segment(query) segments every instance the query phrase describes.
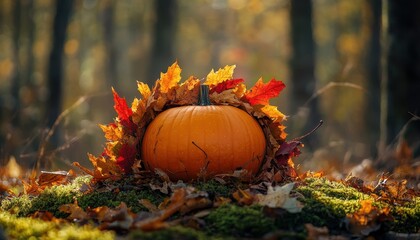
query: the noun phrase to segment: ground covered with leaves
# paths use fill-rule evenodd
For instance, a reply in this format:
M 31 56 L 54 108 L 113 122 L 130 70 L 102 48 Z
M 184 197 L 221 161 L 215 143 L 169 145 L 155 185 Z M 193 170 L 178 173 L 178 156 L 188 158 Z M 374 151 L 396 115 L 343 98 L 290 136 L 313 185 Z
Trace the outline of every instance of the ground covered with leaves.
M 113 90 L 113 94 L 117 116 L 112 124 L 100 125 L 105 135 L 106 141 L 104 151 L 99 156 L 87 155 L 94 169 L 73 163 L 82 173 L 78 175 L 74 171 L 34 172 L 29 176 L 23 177 L 13 171 L 19 167 L 12 158 L 6 168 L 1 168 L 0 197 L 0 238 L 23 239 L 33 238 L 46 239 L 259 239 L 341 239 L 372 237 L 376 239 L 420 239 L 420 193 L 405 180 L 391 178 L 383 173 L 374 181 L 365 182 L 362 178 L 350 175 L 344 180 L 333 180 L 323 177 L 321 173 L 310 172 L 299 174 L 294 165 L 293 158 L 298 156 L 303 145 L 300 138 L 288 140 L 283 123 L 286 117 L 275 106 L 269 105 L 269 100 L 278 95 L 285 86 L 281 81 L 273 79 L 266 83 L 260 79 L 252 88 L 247 89 L 242 78 L 233 78 L 233 65 L 209 73 L 204 82 L 192 77 L 179 84 L 181 69 L 175 62 L 160 78 L 152 89 L 143 83 L 137 83 L 141 99 L 135 98 L 131 106 Z M 199 171 L 190 174 L 197 176 L 183 181 L 177 179 L 177 175 L 166 169 L 152 168 L 142 158 L 141 148 L 144 135 L 148 125 L 157 115 L 169 108 L 196 104 L 201 84 L 208 85 L 211 104 L 234 106 L 251 115 L 260 125 L 266 140 L 266 150 L 258 171 L 249 173 L 244 167 L 231 172 L 214 174 L 208 171 L 207 150 L 200 148 L 207 161 Z
M 224 238 L 311 239 L 335 236 L 335 240 L 371 236 L 377 239 L 387 238 L 405 237 L 414 239 L 419 236 L 420 222 L 420 196 L 407 188 L 404 182 L 395 182 L 382 178 L 375 185 L 365 184 L 360 178 L 350 177 L 343 182 L 334 181 L 318 176 L 308 176 L 301 180 L 268 188 L 266 192 L 262 192 L 255 186 L 243 182 L 236 176 L 217 177 L 208 181 L 197 181 L 190 184 L 168 181 L 166 174 L 132 174 L 118 181 L 110 180 L 96 182 L 89 176 L 74 177 L 70 174 L 43 173 L 32 187 L 33 193 L 16 196 L 11 189 L 2 189 L 0 221 L 2 235 L 15 239 L 26 239 L 33 236 L 45 239 L 113 239 L 117 237 L 123 237 L 127 239 L 198 239 Z

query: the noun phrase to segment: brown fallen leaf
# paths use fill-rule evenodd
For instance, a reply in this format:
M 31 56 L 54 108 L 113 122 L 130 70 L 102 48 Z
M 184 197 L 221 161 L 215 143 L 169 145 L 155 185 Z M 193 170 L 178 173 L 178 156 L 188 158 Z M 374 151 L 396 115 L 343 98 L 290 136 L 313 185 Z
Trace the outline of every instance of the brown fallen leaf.
M 38 178 L 37 183 L 40 187 L 45 187 L 57 185 L 61 185 L 66 183 L 67 181 L 68 183 L 68 175 L 69 177 L 71 173 L 70 173 L 66 171 L 56 171 L 52 172 L 46 171 L 41 171 L 41 173 Z
M 132 227 L 134 220 L 135 214 L 132 213 L 124 202 L 121 202 L 119 206 L 113 209 L 109 208 L 105 206 L 99 207 L 92 210 L 91 211 L 96 219 L 98 220 L 100 224 L 99 229 L 104 230 L 128 230 Z
M 183 187 L 179 189 L 175 190 L 170 199 L 168 204 L 165 209 L 161 210 L 157 216 L 150 218 L 145 219 L 141 221 L 134 223 L 134 226 L 144 231 L 149 231 L 158 230 L 166 227 L 168 224 L 164 222 L 164 221 L 175 213 L 179 211 L 184 204 L 186 199 L 186 195 L 187 195 L 186 191 Z
M 78 205 L 76 201 L 75 203 L 71 204 L 66 204 L 59 207 L 59 210 L 62 212 L 71 214 L 66 218 L 72 221 L 82 221 L 90 219 L 89 215 L 80 207 Z
M 253 204 L 254 200 L 254 197 L 252 193 L 248 190 L 245 190 L 239 189 L 232 194 L 232 195 L 235 200 L 241 205 L 249 205 Z

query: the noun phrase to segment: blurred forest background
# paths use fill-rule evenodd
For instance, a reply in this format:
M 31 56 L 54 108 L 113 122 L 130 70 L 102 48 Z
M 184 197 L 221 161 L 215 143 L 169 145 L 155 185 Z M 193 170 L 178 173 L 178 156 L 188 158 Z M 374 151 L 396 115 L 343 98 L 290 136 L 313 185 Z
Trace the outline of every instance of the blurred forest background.
M 314 128 L 322 118 L 325 125 L 304 140 L 304 154 L 296 161 L 304 169 L 346 172 L 347 167 L 364 164 L 391 169 L 403 161 L 411 166 L 419 166 L 420 130 L 418 122 L 420 99 L 420 1 L 374 0 L 198 0 L 121 0 L 0 0 L 0 165 L 5 165 L 11 157 L 27 168 L 39 165 L 44 169 L 67 168 L 74 161 L 87 162 L 86 152 L 97 154 L 103 150 L 104 137 L 97 123 L 109 123 L 116 115 L 113 110 L 111 85 L 130 102 L 136 95 L 136 80 L 147 82 L 150 86 L 168 66 L 177 60 L 183 69 L 182 75 L 185 80 L 190 74 L 202 78 L 213 68 L 236 64 L 236 77 L 245 79 L 249 87 L 261 76 L 266 82 L 274 77 L 285 82 L 286 90 L 274 103 L 289 117 L 286 123 L 289 139 L 302 135 Z

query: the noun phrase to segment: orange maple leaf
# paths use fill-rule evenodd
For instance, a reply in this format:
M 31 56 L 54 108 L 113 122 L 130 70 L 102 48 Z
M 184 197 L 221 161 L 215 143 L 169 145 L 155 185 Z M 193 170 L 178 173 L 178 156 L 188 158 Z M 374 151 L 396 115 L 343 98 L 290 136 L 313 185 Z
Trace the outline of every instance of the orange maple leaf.
M 100 129 L 101 128 L 105 135 L 105 138 L 110 141 L 116 141 L 122 138 L 123 137 L 123 133 L 121 128 L 116 125 L 118 124 L 112 123 L 111 123 L 107 125 L 99 124 Z
M 267 105 L 269 100 L 274 97 L 278 96 L 281 91 L 285 88 L 285 84 L 281 81 L 273 79 L 269 82 L 265 84 L 263 82 L 261 77 L 257 82 L 244 96 L 245 100 L 249 102 L 251 105 L 255 105 L 259 104 L 263 105 Z
M 160 78 L 157 82 L 159 84 L 161 93 L 167 93 L 172 87 L 176 86 L 181 79 L 181 75 L 180 74 L 182 70 L 179 66 L 177 62 L 175 62 L 169 67 L 166 73 L 161 73 Z

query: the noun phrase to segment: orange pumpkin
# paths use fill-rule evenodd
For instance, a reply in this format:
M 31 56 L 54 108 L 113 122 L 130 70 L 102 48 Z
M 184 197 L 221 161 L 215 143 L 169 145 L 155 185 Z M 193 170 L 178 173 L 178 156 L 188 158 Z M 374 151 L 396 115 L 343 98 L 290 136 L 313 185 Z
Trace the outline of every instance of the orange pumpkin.
M 194 179 L 200 176 L 213 176 L 217 174 L 230 173 L 237 169 L 246 169 L 250 175 L 257 172 L 264 157 L 266 145 L 265 135 L 257 121 L 243 110 L 230 106 L 218 106 L 208 105 L 208 86 L 205 100 L 202 96 L 202 106 L 183 106 L 169 109 L 159 114 L 150 124 L 147 128 L 142 143 L 142 159 L 148 169 L 152 170 L 157 168 L 166 172 L 173 181 L 179 179 L 186 180 Z

